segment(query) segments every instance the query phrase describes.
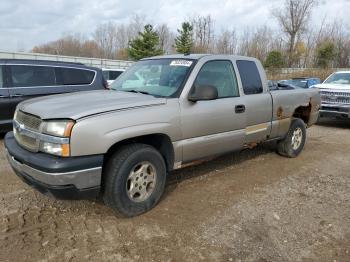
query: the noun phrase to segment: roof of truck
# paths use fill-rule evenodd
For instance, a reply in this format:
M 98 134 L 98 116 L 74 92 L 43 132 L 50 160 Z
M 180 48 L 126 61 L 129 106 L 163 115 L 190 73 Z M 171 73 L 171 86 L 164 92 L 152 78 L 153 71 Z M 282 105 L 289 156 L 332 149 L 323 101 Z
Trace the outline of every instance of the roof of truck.
M 156 56 L 145 58 L 144 58 L 145 60 L 150 59 L 160 59 L 164 58 L 177 59 L 199 59 L 205 56 L 207 56 L 210 54 L 190 54 L 186 55 L 182 54 L 174 54 L 172 55 L 166 55 Z
M 190 54 L 186 55 L 182 54 L 176 54 L 172 55 L 169 55 L 155 56 L 147 58 L 142 59 L 142 60 L 153 59 L 162 59 L 166 58 L 171 59 L 191 59 L 198 60 L 204 57 L 211 56 L 217 57 L 220 58 L 228 58 L 228 57 L 232 58 L 248 60 L 256 60 L 255 58 L 251 57 L 240 56 L 234 55 L 228 55 L 210 54 Z

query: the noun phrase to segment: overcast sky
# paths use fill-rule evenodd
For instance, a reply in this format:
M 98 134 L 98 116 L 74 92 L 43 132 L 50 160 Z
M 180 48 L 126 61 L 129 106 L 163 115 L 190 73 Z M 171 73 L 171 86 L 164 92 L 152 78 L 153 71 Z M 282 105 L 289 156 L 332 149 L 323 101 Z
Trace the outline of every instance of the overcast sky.
M 201 15 L 210 14 L 215 21 L 216 30 L 223 28 L 234 28 L 253 27 L 266 24 L 276 28 L 275 21 L 271 18 L 270 10 L 281 5 L 284 0 L 126 0 L 10 0 L 0 0 L 0 50 L 13 51 L 23 50 L 28 51 L 35 45 L 55 40 L 65 34 L 74 33 L 80 33 L 89 38 L 98 24 L 110 21 L 117 23 L 126 23 L 131 16 L 138 14 L 146 17 L 147 22 L 155 24 L 167 23 L 174 31 L 179 27 L 182 21 L 194 14 Z M 350 8 L 350 0 L 320 0 L 319 6 L 314 10 L 312 25 L 319 26 L 325 16 L 330 20 L 336 18 L 341 19 L 346 27 L 350 24 L 349 12 Z

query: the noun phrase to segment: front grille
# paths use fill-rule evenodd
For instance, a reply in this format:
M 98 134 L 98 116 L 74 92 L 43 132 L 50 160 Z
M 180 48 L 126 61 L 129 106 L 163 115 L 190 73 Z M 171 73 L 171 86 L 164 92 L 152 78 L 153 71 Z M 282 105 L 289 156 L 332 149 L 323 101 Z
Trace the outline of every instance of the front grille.
M 40 132 L 40 128 L 42 121 L 41 119 L 37 117 L 23 112 L 18 110 L 15 116 L 15 120 L 21 128 L 16 128 L 17 125 L 14 125 L 14 135 L 17 142 L 23 147 L 31 151 L 36 152 L 39 150 L 39 145 L 40 141 L 39 140 L 26 135 L 23 131 L 24 130 L 29 130 L 37 132 Z
M 24 125 L 25 127 L 35 131 L 39 131 L 42 121 L 41 119 L 37 117 L 23 112 L 18 110 L 16 116 L 15 120 L 19 123 Z
M 30 151 L 36 152 L 38 151 L 39 141 L 37 141 L 37 139 L 32 138 L 25 135 L 23 135 L 16 131 L 16 129 L 14 129 L 14 135 L 17 142 L 23 147 L 29 150 Z
M 330 104 L 350 104 L 350 92 L 331 91 L 320 91 L 321 98 L 322 102 Z

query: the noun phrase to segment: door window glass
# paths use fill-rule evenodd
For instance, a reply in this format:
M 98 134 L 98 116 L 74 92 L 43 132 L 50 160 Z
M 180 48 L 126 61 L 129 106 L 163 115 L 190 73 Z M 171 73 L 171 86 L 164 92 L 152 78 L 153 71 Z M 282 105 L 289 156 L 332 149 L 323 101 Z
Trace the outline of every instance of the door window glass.
M 234 97 L 239 96 L 238 86 L 236 78 L 232 64 L 230 61 L 210 61 L 205 63 L 198 74 L 194 84 L 196 88 L 200 88 L 200 86 L 204 86 L 209 85 L 216 87 L 218 91 L 218 97 L 221 98 L 230 97 Z
M 43 66 L 16 65 L 10 65 L 11 77 L 13 87 L 22 87 L 45 86 L 54 86 L 56 83 L 55 71 L 53 67 Z

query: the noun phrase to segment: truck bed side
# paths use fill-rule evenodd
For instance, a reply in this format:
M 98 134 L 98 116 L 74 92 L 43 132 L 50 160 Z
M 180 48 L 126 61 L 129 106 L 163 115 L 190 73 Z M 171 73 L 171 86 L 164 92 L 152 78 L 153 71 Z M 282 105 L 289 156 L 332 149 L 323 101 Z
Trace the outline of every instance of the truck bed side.
M 302 119 L 308 127 L 316 123 L 318 116 L 318 112 L 320 105 L 320 97 L 319 90 L 315 88 L 309 89 L 303 89 L 283 90 L 279 90 L 271 91 L 271 94 L 273 102 L 273 110 L 272 121 L 271 138 L 282 137 L 288 132 L 291 121 L 295 116 Z

